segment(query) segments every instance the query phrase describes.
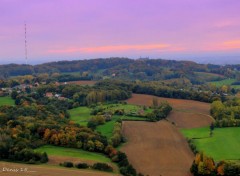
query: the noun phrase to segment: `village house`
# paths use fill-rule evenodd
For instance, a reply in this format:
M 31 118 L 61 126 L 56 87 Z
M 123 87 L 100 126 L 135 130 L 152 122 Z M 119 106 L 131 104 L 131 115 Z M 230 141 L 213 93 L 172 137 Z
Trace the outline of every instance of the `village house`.
M 53 93 L 51 92 L 47 92 L 45 95 L 46 97 L 51 98 L 53 97 Z

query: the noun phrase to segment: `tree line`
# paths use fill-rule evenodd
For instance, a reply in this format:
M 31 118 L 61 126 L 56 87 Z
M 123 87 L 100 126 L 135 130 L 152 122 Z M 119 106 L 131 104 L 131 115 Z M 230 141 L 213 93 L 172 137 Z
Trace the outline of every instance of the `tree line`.
M 193 175 L 194 173 L 194 176 L 217 176 L 215 175 L 224 176 L 236 176 L 240 174 L 240 165 L 236 163 L 232 162 L 221 161 L 217 163 L 214 162 L 213 158 L 207 156 L 203 153 L 197 153 L 194 160 L 190 170 Z
M 240 127 L 240 99 L 238 98 L 234 98 L 234 99 L 223 102 L 221 101 L 214 101 L 211 105 L 210 114 L 211 112 L 212 118 L 213 116 L 216 121 L 215 122 L 215 126 L 218 127 Z

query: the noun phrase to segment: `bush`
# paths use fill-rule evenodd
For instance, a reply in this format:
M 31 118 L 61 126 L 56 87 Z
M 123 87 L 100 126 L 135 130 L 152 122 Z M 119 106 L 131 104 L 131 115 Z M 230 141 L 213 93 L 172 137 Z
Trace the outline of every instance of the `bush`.
M 68 161 L 66 162 L 64 162 L 63 165 L 64 167 L 68 167 L 69 168 L 73 167 L 73 163 Z
M 17 151 L 13 154 L 15 155 L 8 156 L 11 158 L 8 158 L 16 161 L 19 161 L 26 162 L 30 164 L 41 163 L 46 163 L 48 161 L 48 157 L 46 153 L 44 152 L 45 153 L 36 152 L 31 149 L 24 149 L 20 151 Z
M 92 168 L 97 170 L 104 171 L 112 172 L 113 170 L 113 168 L 107 164 L 105 163 L 95 163 L 92 167 Z
M 127 176 L 136 176 L 137 174 L 136 170 L 134 169 L 132 165 L 129 165 L 125 167 L 121 167 L 120 169 L 120 173 Z
M 125 159 L 124 159 L 117 164 L 121 167 L 130 165 L 129 164 L 129 162 L 127 158 Z
M 122 127 L 121 123 L 117 122 L 114 124 L 114 128 L 112 134 L 113 132 L 113 134 L 110 140 L 111 140 L 112 145 L 115 147 L 119 146 L 122 141 L 121 127 Z
M 188 139 L 187 141 L 188 141 L 189 146 L 194 154 L 198 153 L 198 151 L 195 144 L 194 144 L 192 139 Z
M 240 164 L 232 163 L 233 162 L 229 162 L 225 164 L 224 169 L 224 174 L 227 176 L 237 175 L 235 176 L 240 175 Z
M 89 168 L 89 165 L 86 163 L 78 163 L 74 166 L 79 169 L 84 169 Z
M 34 159 L 30 159 L 27 163 L 28 164 L 36 164 L 36 161 Z
M 48 156 L 46 152 L 45 151 L 42 155 L 40 162 L 43 163 L 44 163 L 48 162 L 49 158 L 48 160 Z
M 87 127 L 93 129 L 93 130 L 96 129 L 97 125 L 98 125 L 97 122 L 93 121 L 89 121 L 87 125 Z

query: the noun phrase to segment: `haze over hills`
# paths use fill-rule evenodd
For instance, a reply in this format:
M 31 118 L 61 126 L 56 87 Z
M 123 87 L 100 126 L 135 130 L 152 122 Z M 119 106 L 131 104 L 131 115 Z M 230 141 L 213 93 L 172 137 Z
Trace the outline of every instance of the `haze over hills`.
M 233 55 L 219 56 L 215 55 L 205 56 L 201 56 L 188 55 L 184 56 L 175 57 L 173 56 L 159 57 L 128 57 L 134 59 L 144 58 L 159 59 L 159 58 L 167 60 L 186 61 L 192 61 L 201 64 L 215 64 L 217 65 L 240 64 L 240 55 Z M 87 59 L 95 59 L 93 58 L 87 58 L 78 57 L 74 58 L 52 58 L 44 59 L 46 58 L 38 59 L 39 60 L 29 58 L 27 62 L 31 65 L 35 65 L 47 63 L 51 62 L 64 61 L 84 60 Z M 14 59 L 10 60 L 0 59 L 0 65 L 11 64 L 25 64 L 27 60 L 23 59 Z M 98 58 L 102 58 L 100 57 L 95 57 Z

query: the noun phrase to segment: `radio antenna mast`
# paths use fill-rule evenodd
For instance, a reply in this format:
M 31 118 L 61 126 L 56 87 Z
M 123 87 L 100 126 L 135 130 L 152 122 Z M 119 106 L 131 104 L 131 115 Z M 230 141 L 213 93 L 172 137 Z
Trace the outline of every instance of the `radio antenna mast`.
M 27 29 L 26 22 L 24 23 L 25 31 L 25 62 L 27 66 L 28 62 L 28 58 L 27 53 L 28 55 L 27 50 Z

